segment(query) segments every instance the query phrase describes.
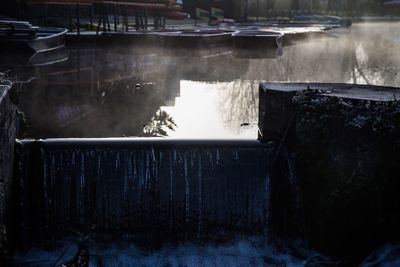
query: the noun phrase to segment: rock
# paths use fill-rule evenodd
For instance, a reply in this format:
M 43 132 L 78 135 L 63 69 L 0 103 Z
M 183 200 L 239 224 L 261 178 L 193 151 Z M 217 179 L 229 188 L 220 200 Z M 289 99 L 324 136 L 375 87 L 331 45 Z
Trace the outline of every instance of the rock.
M 317 255 L 308 259 L 304 266 L 305 267 L 337 267 L 341 266 L 340 263 L 336 262 L 335 262 L 329 258 L 321 255 Z
M 360 265 L 360 267 L 387 266 L 387 267 L 394 266 L 400 266 L 400 243 L 389 243 L 384 246 L 377 249 L 370 254 Z
M 89 265 L 89 242 L 87 237 L 83 238 L 78 239 L 78 250 L 74 257 L 70 260 L 65 263 L 58 266 L 59 267 L 88 267 Z
M 286 267 L 287 265 L 285 261 L 272 258 L 265 256 L 264 258 L 264 262 L 266 266 L 273 267 Z

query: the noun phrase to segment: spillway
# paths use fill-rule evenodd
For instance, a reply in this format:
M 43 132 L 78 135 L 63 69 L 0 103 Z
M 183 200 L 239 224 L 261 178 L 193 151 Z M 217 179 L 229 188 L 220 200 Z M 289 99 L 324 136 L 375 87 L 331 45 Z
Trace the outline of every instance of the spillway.
M 193 140 L 145 139 L 67 139 L 23 140 L 17 142 L 17 170 L 20 210 L 21 240 L 28 243 L 60 238 L 71 233 L 71 228 L 80 231 L 91 231 L 103 235 L 115 235 L 136 240 L 155 240 L 159 242 L 175 240 L 228 239 L 238 234 L 262 234 L 267 230 L 270 217 L 271 179 L 271 166 L 276 150 L 273 144 L 266 144 L 253 140 Z

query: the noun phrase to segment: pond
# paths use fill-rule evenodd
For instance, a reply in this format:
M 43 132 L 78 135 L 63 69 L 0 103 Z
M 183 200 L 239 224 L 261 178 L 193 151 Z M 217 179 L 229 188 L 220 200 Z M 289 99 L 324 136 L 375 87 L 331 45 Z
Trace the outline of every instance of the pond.
M 23 137 L 36 138 L 59 137 L 112 137 L 135 136 L 163 136 L 185 138 L 256 138 L 258 115 L 258 85 L 260 81 L 357 83 L 395 86 L 399 84 L 400 55 L 396 53 L 400 46 L 398 39 L 400 32 L 400 23 L 364 23 L 355 25 L 350 29 L 333 30 L 322 37 L 305 40 L 290 46 L 284 46 L 283 53 L 274 57 L 250 59 L 236 57 L 232 48 L 226 47 L 216 53 L 207 50 L 194 54 L 187 50 L 167 51 L 161 47 L 155 51 L 141 47 L 127 48 L 71 48 L 67 50 L 68 58 L 55 64 L 39 66 L 1 66 L 2 71 L 11 70 L 8 74 L 17 82 L 20 109 L 26 116 L 26 126 Z

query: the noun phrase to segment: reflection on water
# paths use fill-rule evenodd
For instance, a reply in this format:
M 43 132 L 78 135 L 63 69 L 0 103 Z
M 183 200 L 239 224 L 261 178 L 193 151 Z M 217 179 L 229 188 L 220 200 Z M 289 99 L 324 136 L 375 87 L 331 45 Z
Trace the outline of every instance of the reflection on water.
M 48 66 L 20 69 L 15 69 L 13 74 L 20 81 L 31 81 L 18 87 L 19 93 L 19 107 L 26 115 L 29 128 L 25 134 L 29 137 L 93 137 L 116 136 L 161 136 L 214 138 L 247 137 L 255 138 L 257 134 L 258 86 L 259 81 L 322 82 L 335 82 L 358 83 L 397 86 L 399 82 L 400 54 L 397 53 L 400 45 L 396 36 L 400 35 L 400 23 L 369 23 L 355 25 L 349 30 L 340 30 L 330 33 L 324 38 L 311 39 L 295 45 L 284 47 L 283 55 L 277 58 L 251 59 L 235 58 L 235 54 L 228 48 L 221 54 L 207 54 L 207 51 L 196 56 L 189 51 L 179 50 L 175 55 L 160 48 L 159 51 L 136 48 L 128 51 L 96 49 L 69 50 L 69 60 Z M 7 67 L 0 67 L 1 71 Z
M 257 87 L 252 86 L 251 82 L 238 80 L 231 82 L 222 82 L 212 83 L 189 81 L 182 80 L 180 83 L 180 96 L 175 99 L 175 104 L 171 106 L 162 106 L 161 109 L 172 116 L 178 126 L 177 129 L 169 129 L 166 135 L 182 138 L 188 137 L 207 138 L 224 138 L 235 137 L 256 138 L 257 111 L 258 95 Z

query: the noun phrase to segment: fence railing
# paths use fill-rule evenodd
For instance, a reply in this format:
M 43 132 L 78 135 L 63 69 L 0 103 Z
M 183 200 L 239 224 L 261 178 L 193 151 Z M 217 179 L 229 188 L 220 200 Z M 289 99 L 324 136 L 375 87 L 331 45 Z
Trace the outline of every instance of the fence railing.
M 180 10 L 180 6 L 175 5 L 170 1 L 159 0 L 149 1 L 114 1 L 92 0 L 31 0 L 27 3 L 30 7 L 30 18 L 38 20 L 40 24 L 47 26 L 50 20 L 68 20 L 68 27 L 70 31 L 76 31 L 79 36 L 81 29 L 94 30 L 98 33 L 100 30 L 105 31 L 128 31 L 132 28 L 139 30 L 145 30 L 151 27 L 156 29 L 165 27 L 165 15 L 171 12 Z M 150 24 L 150 14 L 154 22 Z M 133 18 L 134 22 L 130 22 Z

